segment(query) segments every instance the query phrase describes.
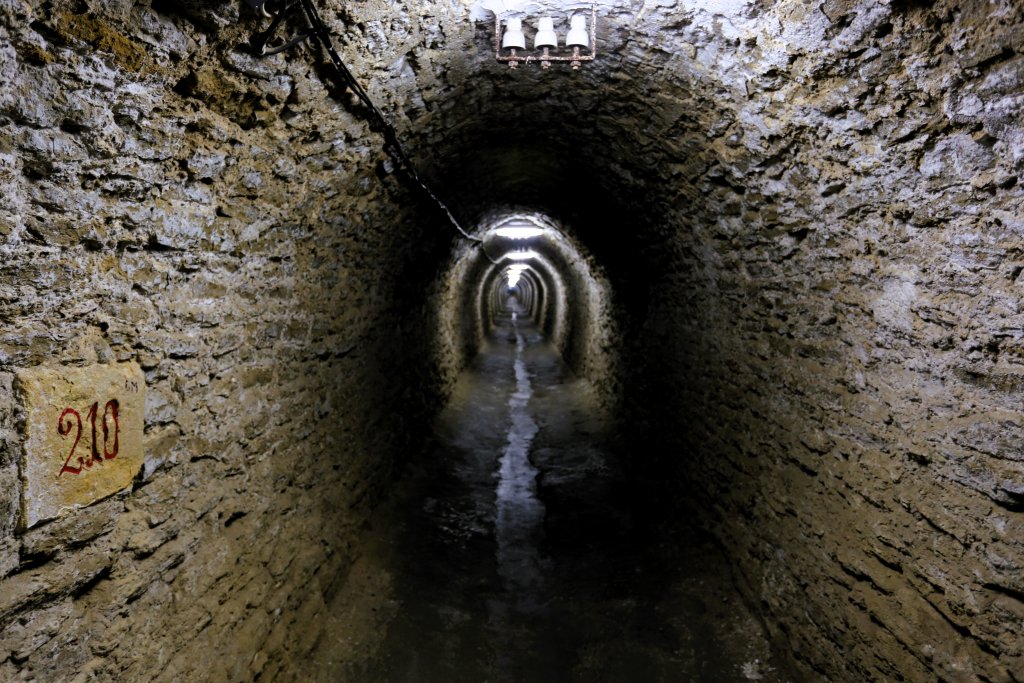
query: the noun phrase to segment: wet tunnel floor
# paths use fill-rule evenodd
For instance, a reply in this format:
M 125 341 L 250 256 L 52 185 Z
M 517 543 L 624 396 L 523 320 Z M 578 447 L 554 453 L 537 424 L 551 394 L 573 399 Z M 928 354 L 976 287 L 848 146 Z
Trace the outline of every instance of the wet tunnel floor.
M 641 513 L 636 490 L 624 485 L 602 414 L 587 383 L 571 375 L 535 328 L 510 314 L 461 379 L 447 408 L 438 419 L 431 459 L 410 473 L 377 513 L 344 587 L 326 609 L 327 631 L 308 663 L 310 680 L 451 683 L 513 682 L 781 681 L 760 625 L 744 608 L 730 580 L 730 568 L 715 546 L 694 529 Z

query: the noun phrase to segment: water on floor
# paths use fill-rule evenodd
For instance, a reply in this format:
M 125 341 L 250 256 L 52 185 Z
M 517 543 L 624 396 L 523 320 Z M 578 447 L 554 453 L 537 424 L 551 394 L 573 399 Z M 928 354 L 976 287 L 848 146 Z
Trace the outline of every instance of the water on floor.
M 782 681 L 760 625 L 743 606 L 730 580 L 729 566 L 713 544 L 687 525 L 650 518 L 637 503 L 637 491 L 625 484 L 605 420 L 587 383 L 571 375 L 536 329 L 510 309 L 486 347 L 460 381 L 450 403 L 439 418 L 430 463 L 414 468 L 376 516 L 344 588 L 328 608 L 328 629 L 309 665 L 309 680 L 444 683 L 569 682 Z

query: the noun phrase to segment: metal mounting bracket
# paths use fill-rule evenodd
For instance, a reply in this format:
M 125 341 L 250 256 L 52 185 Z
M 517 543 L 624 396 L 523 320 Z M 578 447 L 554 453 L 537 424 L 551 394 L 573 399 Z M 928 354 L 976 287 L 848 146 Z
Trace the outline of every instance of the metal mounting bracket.
M 266 56 L 281 53 L 307 40 L 312 34 L 308 32 L 297 34 L 291 38 L 274 45 L 270 44 L 286 13 L 296 3 L 272 3 L 280 6 L 274 14 L 267 10 L 268 0 L 247 0 L 248 4 L 255 10 L 259 11 L 266 17 L 271 17 L 272 21 L 266 30 L 253 34 L 250 38 L 249 42 L 252 49 L 258 56 Z

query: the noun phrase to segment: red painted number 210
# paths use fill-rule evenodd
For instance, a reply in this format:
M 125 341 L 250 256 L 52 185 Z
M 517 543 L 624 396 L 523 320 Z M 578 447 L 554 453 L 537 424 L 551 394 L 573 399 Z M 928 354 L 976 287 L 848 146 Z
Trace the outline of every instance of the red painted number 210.
M 83 421 L 79 412 L 72 408 L 65 408 L 58 419 L 57 430 L 58 434 L 65 439 L 75 430 L 75 436 L 70 451 L 58 475 L 69 474 L 76 475 L 98 463 L 115 458 L 118 454 L 119 442 L 119 425 L 118 412 L 119 404 L 117 399 L 111 399 L 105 405 L 100 423 L 102 435 L 102 451 L 99 445 L 97 430 L 98 402 L 93 403 L 86 416 L 91 426 L 91 448 L 89 453 L 75 457 L 75 453 L 81 439 L 83 430 Z M 72 463 L 73 459 L 77 462 L 77 467 Z

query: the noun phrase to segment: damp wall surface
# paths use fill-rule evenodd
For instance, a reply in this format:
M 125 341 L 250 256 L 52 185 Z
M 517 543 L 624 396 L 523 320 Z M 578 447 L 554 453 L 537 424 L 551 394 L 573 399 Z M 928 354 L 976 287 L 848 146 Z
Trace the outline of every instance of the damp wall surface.
M 312 53 L 258 59 L 234 47 L 245 42 L 236 3 L 201 3 L 172 10 L 125 2 L 83 9 L 74 3 L 0 4 L 0 628 L 0 680 L 288 681 L 294 665 L 316 642 L 324 602 L 345 578 L 361 524 L 400 460 L 418 446 L 421 429 L 452 379 L 432 355 L 438 275 L 432 263 L 448 252 L 450 235 L 405 183 L 382 172 L 381 141 L 344 97 L 330 95 Z M 142 367 L 146 384 L 144 462 L 133 483 L 103 500 L 26 529 L 19 528 L 25 401 L 15 375 L 28 368 L 89 368 L 132 361 Z

